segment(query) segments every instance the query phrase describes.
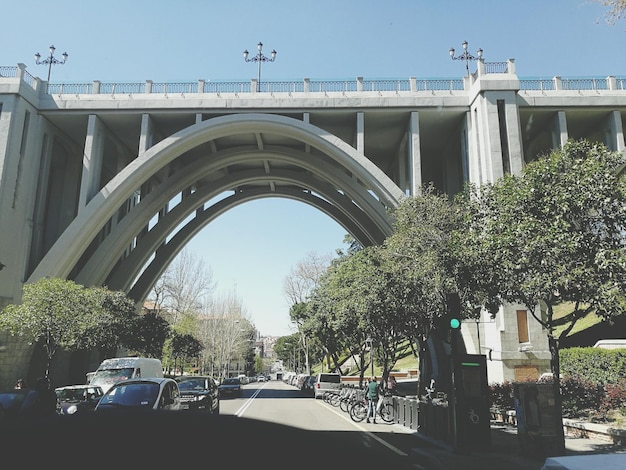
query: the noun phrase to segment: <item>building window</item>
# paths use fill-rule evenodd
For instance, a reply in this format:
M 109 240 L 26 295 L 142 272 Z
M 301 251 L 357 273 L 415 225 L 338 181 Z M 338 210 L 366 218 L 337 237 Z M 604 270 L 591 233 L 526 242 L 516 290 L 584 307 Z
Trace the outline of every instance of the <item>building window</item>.
M 519 343 L 525 343 L 529 342 L 528 321 L 527 314 L 527 310 L 517 310 L 516 312 L 517 316 L 517 320 L 518 332 Z

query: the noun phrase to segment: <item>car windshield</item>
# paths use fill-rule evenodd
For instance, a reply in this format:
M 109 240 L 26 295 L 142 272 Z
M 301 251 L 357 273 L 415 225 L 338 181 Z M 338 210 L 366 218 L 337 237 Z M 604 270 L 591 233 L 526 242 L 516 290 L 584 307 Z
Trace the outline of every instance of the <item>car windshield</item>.
M 226 385 L 238 385 L 240 384 L 240 380 L 237 378 L 226 378 L 223 380 L 223 384 Z
M 184 391 L 203 390 L 205 389 L 205 379 L 196 378 L 190 379 L 182 380 L 178 383 L 180 391 Z
M 96 372 L 91 382 L 92 385 L 110 385 L 117 382 L 122 380 L 126 380 L 132 378 L 134 370 L 133 368 L 119 368 L 117 369 L 104 369 L 96 371 Z
M 85 399 L 87 395 L 87 389 L 83 388 L 76 389 L 66 389 L 57 391 L 57 396 L 60 401 L 79 401 Z
M 153 407 L 159 393 L 159 385 L 155 383 L 140 382 L 136 383 L 121 384 L 112 388 L 101 400 L 99 406 L 103 406 L 140 407 Z

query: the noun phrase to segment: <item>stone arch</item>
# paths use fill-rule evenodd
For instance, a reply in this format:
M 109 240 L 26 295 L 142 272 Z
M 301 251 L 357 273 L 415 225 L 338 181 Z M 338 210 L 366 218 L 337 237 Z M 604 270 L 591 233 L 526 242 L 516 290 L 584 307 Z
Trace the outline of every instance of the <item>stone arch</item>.
M 159 249 L 162 255 L 156 256 L 140 279 L 136 292 L 143 292 L 158 276 L 176 253 L 203 227 L 226 210 L 247 201 L 264 197 L 288 197 L 314 206 L 329 215 L 364 245 L 380 243 L 391 231 L 391 220 L 386 210 L 395 206 L 403 196 L 402 191 L 377 167 L 363 155 L 340 139 L 313 125 L 288 117 L 263 114 L 239 114 L 220 117 L 201 122 L 182 130 L 158 143 L 129 164 L 89 201 L 39 264 L 31 276 L 29 283 L 44 276 L 68 277 L 105 225 L 142 184 L 192 149 L 218 140 L 244 134 L 254 136 L 257 143 L 253 146 L 236 146 L 218 150 L 180 170 L 175 171 L 123 218 L 111 231 L 76 273 L 76 281 L 86 285 L 104 284 L 127 291 L 131 289 L 130 281 L 139 273 L 128 267 L 135 263 L 143 263 Z M 138 233 L 147 223 L 173 196 L 192 187 L 185 198 L 157 224 L 158 230 L 137 239 Z M 164 242 L 181 220 L 193 213 L 197 215 L 192 224 L 171 240 L 168 249 L 164 249 Z M 265 135 L 286 137 L 299 144 L 299 148 L 287 147 L 263 141 Z M 234 194 L 209 208 L 203 206 L 218 194 L 230 191 Z M 118 256 L 134 239 L 140 240 L 136 248 L 121 262 Z M 257 165 L 234 172 L 229 171 L 237 165 Z M 201 184 L 198 174 L 210 183 Z M 255 187 L 249 184 L 266 185 Z

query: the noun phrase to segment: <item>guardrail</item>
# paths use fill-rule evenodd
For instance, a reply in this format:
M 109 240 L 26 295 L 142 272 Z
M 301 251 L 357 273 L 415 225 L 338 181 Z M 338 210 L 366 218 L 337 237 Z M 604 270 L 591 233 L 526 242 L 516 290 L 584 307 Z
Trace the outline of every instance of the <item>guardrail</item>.
M 408 79 L 364 79 L 360 77 L 355 80 L 313 80 L 306 78 L 301 81 L 263 81 L 258 88 L 256 79 L 249 81 L 221 81 L 199 80 L 195 82 L 154 82 L 150 80 L 143 82 L 101 82 L 97 80 L 84 83 L 48 83 L 44 91 L 50 94 L 70 94 L 74 95 L 87 94 L 127 95 L 132 94 L 201 94 L 205 93 L 222 94 L 267 93 L 316 93 L 379 92 L 464 91 L 464 79 L 449 79 L 441 78 L 419 79 L 412 77 Z M 519 79 L 520 91 L 575 91 L 626 90 L 626 77 L 609 76 L 605 78 L 563 78 L 559 77 L 547 78 Z M 18 67 L 0 66 L 0 77 L 19 78 L 34 88 L 39 80 L 28 73 L 21 63 Z M 509 62 L 484 63 L 485 73 L 511 73 Z

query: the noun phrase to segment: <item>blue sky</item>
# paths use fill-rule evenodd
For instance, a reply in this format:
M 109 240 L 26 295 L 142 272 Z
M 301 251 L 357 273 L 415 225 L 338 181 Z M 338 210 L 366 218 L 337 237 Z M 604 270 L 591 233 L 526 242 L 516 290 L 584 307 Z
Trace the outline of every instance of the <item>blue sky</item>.
M 386 0 L 320 0 L 224 1 L 202 0 L 109 0 L 97 3 L 91 0 L 31 0 L 27 2 L 4 2 L 0 32 L 0 65 L 27 64 L 29 73 L 46 79 L 48 67 L 34 64 L 35 51 L 47 58 L 49 45 L 55 44 L 58 59 L 65 50 L 70 55 L 66 64 L 53 66 L 51 82 L 142 81 L 248 80 L 257 76 L 257 64 L 243 62 L 242 51 L 246 49 L 254 56 L 258 41 L 263 42 L 265 56 L 274 49 L 278 52 L 276 62 L 263 64 L 261 80 L 343 79 L 350 78 L 461 78 L 465 72 L 463 62 L 449 60 L 449 47 L 461 52 L 461 43 L 467 39 L 472 54 L 482 47 L 486 61 L 515 60 L 519 78 L 626 76 L 626 20 L 612 26 L 603 19 L 607 10 L 591 0 Z M 257 328 L 265 335 L 283 335 L 292 333 L 282 284 L 292 267 L 310 252 L 331 253 L 343 246 L 344 229 L 323 214 L 304 204 L 282 199 L 265 199 L 238 206 L 211 224 L 188 245 L 188 249 L 203 258 L 212 271 L 219 291 L 236 291 Z

